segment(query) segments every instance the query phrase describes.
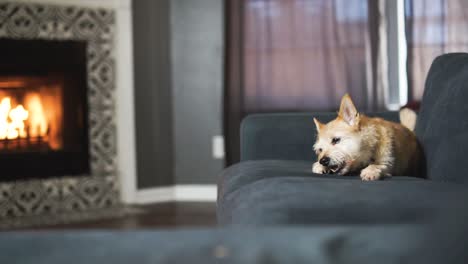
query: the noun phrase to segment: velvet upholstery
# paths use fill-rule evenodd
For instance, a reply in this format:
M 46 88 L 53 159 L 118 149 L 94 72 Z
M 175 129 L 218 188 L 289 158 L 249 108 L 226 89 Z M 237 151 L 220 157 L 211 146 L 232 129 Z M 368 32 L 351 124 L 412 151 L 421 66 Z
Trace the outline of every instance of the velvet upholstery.
M 426 155 L 427 173 L 427 177 L 434 180 L 458 182 L 463 183 L 468 182 L 468 171 L 466 150 L 467 152 L 468 148 L 468 54 L 464 53 L 455 53 L 441 56 L 435 59 L 429 71 L 425 86 L 425 90 L 415 130 L 418 137 L 422 144 Z
M 242 162 L 224 171 L 220 177 L 217 212 L 218 216 L 218 223 L 222 225 L 294 225 L 339 224 L 367 225 L 417 223 L 421 222 L 430 217 L 447 203 L 447 199 L 455 192 L 465 192 L 466 187 L 453 183 L 443 183 L 412 177 L 398 176 L 375 182 L 362 182 L 358 176 L 319 175 L 311 172 L 311 163 L 306 161 L 267 160 Z
M 316 160 L 316 156 L 312 148 L 317 134 L 313 118 L 317 118 L 320 122 L 326 122 L 330 121 L 336 117 L 337 113 L 277 113 L 275 114 L 256 114 L 246 117 L 241 124 L 241 161 L 254 160 L 274 159 L 283 160 L 307 160 L 311 161 Z M 387 120 L 399 122 L 399 116 L 398 112 L 384 112 L 382 113 L 368 113 L 369 116 L 377 117 L 381 117 Z
M 203 230 L 161 231 L 147 230 L 136 232 L 90 231 L 65 231 L 48 233 L 42 232 L 15 232 L 0 236 L 0 263 L 11 264 L 84 264 L 100 264 L 104 263 L 121 264 L 191 264 L 230 263 L 234 264 L 281 263 L 344 263 L 413 263 L 445 263 L 434 261 L 446 260 L 446 255 L 461 254 L 452 248 L 442 256 L 434 256 L 434 251 L 429 251 L 430 259 L 427 253 L 423 254 L 427 248 L 432 249 L 434 243 L 421 247 L 425 237 L 425 229 L 407 225 L 401 226 L 359 227 L 320 226 L 313 228 L 298 227 L 294 228 L 282 228 Z M 402 257 L 409 262 L 401 262 Z

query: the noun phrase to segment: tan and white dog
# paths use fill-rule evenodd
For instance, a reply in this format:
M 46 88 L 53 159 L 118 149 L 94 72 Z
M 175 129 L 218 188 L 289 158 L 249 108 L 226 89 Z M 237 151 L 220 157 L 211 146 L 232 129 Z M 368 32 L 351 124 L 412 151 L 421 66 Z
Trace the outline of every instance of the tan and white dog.
M 314 149 L 319 160 L 313 164 L 312 172 L 323 174 L 329 173 L 343 175 L 350 173 L 359 173 L 362 180 L 368 181 L 381 179 L 386 176 L 420 176 L 422 163 L 422 151 L 414 133 L 403 125 L 378 118 L 373 118 L 360 114 L 357 110 L 348 94 L 346 94 L 341 101 L 338 117 L 327 124 L 323 124 L 314 118 L 315 123 L 318 133 Z

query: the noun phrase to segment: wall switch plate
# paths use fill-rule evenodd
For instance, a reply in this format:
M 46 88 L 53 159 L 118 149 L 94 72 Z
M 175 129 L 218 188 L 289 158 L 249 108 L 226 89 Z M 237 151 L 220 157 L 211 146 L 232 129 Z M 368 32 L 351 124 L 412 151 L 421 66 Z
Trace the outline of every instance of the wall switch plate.
M 215 135 L 217 136 L 213 136 L 212 141 L 212 154 L 214 159 L 224 159 L 225 155 L 224 141 L 224 137 L 220 135 Z

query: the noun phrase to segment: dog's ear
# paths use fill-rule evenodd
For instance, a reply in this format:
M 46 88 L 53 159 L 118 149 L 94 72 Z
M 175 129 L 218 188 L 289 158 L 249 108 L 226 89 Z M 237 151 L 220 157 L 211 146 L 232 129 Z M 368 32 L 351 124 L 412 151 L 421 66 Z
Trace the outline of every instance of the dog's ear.
M 351 98 L 349 94 L 345 94 L 341 100 L 340 109 L 338 114 L 340 118 L 344 120 L 345 122 L 351 126 L 353 126 L 358 125 L 359 121 L 359 114 Z
M 318 133 L 319 131 L 320 133 L 321 128 L 325 125 L 319 121 L 315 118 L 314 117 L 314 122 Z

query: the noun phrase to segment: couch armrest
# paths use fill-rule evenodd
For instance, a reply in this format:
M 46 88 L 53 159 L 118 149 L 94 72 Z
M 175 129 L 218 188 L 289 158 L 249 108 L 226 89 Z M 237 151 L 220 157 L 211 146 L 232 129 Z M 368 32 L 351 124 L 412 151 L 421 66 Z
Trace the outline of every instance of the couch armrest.
M 242 122 L 241 127 L 241 161 L 274 159 L 287 160 L 297 160 L 316 161 L 316 156 L 313 150 L 313 145 L 316 139 L 316 130 L 313 119 L 315 117 L 322 122 L 328 122 L 336 117 L 336 113 L 325 112 L 323 113 L 285 113 L 263 114 L 255 114 L 247 116 Z M 399 116 L 398 112 L 383 112 L 366 115 L 382 117 L 387 120 L 399 122 Z

